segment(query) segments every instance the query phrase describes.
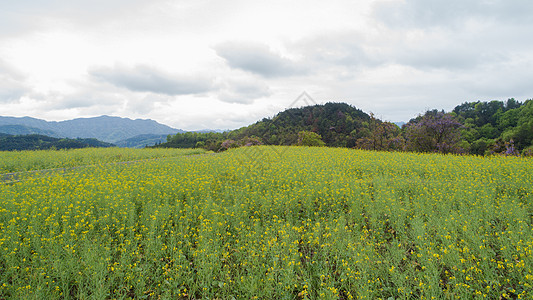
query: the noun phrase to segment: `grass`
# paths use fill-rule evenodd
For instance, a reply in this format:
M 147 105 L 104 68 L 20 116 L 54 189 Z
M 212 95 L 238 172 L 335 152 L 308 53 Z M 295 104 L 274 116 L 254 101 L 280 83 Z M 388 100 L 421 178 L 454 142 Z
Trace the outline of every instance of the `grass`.
M 254 299 L 414 299 L 531 298 L 533 279 L 533 166 L 531 158 L 451 156 L 428 154 L 374 152 L 335 148 L 285 147 L 263 146 L 235 149 L 211 156 L 180 156 L 165 160 L 150 160 L 132 164 L 100 165 L 70 173 L 59 173 L 44 177 L 30 177 L 19 183 L 0 187 L 0 298 L 71 298 Z M 34 154 L 51 157 L 58 152 Z
M 204 153 L 203 149 L 164 149 L 160 148 L 148 149 L 114 148 L 84 148 L 84 149 L 49 151 L 0 151 L 0 174 L 7 173 L 60 168 L 69 168 L 88 165 L 131 161 L 149 159 L 174 157 L 178 156 Z

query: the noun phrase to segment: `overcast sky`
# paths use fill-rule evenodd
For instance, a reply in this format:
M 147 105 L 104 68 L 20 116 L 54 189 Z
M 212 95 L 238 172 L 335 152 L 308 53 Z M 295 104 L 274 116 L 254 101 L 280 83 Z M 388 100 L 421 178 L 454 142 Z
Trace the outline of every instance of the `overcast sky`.
M 293 103 L 304 90 L 319 104 L 331 101 L 348 103 L 388 121 L 406 121 L 430 108 L 450 110 L 464 101 L 516 99 L 522 101 L 533 97 L 533 0 L 412 0 L 304 1 L 196 0 L 192 1 L 132 0 L 0 0 L 0 116 L 29 116 L 49 120 L 60 120 L 103 115 L 150 119 L 184 130 L 211 129 L 232 129 L 248 125 L 290 107 L 305 105 L 304 101 Z

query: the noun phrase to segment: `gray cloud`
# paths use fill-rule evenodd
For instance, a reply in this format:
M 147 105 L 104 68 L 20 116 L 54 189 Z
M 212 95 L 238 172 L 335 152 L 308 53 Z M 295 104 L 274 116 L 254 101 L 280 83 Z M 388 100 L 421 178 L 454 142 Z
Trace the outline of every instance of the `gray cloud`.
M 473 45 L 475 41 L 463 42 L 467 39 L 463 36 L 448 34 L 440 34 L 436 35 L 431 32 L 419 32 L 416 39 L 407 39 L 404 32 L 394 32 L 389 35 L 381 35 L 377 37 L 369 38 L 356 31 L 339 31 L 307 38 L 295 44 L 294 48 L 305 57 L 305 63 L 314 70 L 321 70 L 320 73 L 337 74 L 338 79 L 350 79 L 356 77 L 359 73 L 385 65 L 396 64 L 408 66 L 419 69 L 435 69 L 462 70 L 472 68 L 484 63 L 503 60 L 502 55 L 493 52 L 493 48 Z M 343 73 L 350 74 L 342 77 Z
M 99 83 L 78 83 L 76 91 L 71 93 L 52 92 L 42 93 L 35 93 L 29 96 L 33 99 L 37 101 L 42 108 L 51 111 L 76 111 L 83 114 L 90 115 L 113 114 L 119 111 L 123 111 L 129 114 L 146 114 L 151 112 L 154 108 L 156 102 L 162 102 L 167 101 L 171 96 L 152 94 L 143 95 L 130 91 L 123 91 L 119 93 L 116 92 L 117 88 L 113 86 L 109 86 Z
M 2 77 L 0 74 L 0 103 L 5 103 L 15 101 L 21 98 L 26 92 L 24 88 L 17 86 L 12 85 L 8 83 L 4 82 Z
M 207 78 L 169 74 L 161 71 L 152 67 L 139 65 L 132 68 L 121 66 L 116 66 L 112 68 L 106 67 L 93 68 L 89 70 L 89 74 L 94 77 L 112 84 L 118 87 L 126 88 L 131 91 L 146 92 L 150 92 L 158 94 L 173 95 L 178 95 L 197 94 L 207 92 L 213 89 L 211 80 Z
M 440 36 L 438 38 L 434 38 L 428 35 L 427 38 L 414 42 L 399 42 L 394 49 L 386 49 L 382 58 L 383 62 L 399 64 L 413 67 L 419 69 L 441 69 L 457 71 L 464 71 L 470 69 L 475 69 L 485 65 L 499 63 L 508 59 L 504 54 L 505 50 L 495 47 L 490 47 L 488 41 L 479 45 L 474 45 L 470 42 L 466 43 L 461 42 L 461 38 Z
M 25 82 L 25 76 L 14 68 L 9 65 L 0 59 L 0 103 L 4 103 L 11 102 L 17 100 L 24 95 L 30 92 L 30 88 L 26 86 Z
M 51 108 L 58 109 L 83 109 L 92 107 L 97 106 L 116 106 L 121 104 L 124 100 L 116 97 L 109 93 L 97 93 L 91 92 L 85 91 L 87 92 L 78 92 L 74 94 L 67 94 L 49 93 L 41 97 L 42 101 L 49 102 Z
M 513 97 L 517 99 L 524 100 L 533 98 L 533 90 L 531 86 L 533 79 L 533 65 L 532 60 L 528 59 L 523 60 L 517 59 L 516 61 L 508 62 L 487 67 L 481 70 L 476 74 L 467 74 L 463 75 L 460 85 L 463 89 L 473 95 L 475 95 L 482 100 L 488 100 L 499 99 L 504 100 Z
M 162 102 L 160 101 L 156 97 L 152 97 L 148 96 L 140 99 L 136 99 L 133 97 L 127 100 L 126 109 L 127 110 L 133 112 L 135 112 L 135 114 L 146 114 L 152 111 L 155 107 L 155 103 L 158 102 Z
M 247 77 L 242 76 L 238 77 L 225 79 L 219 85 L 219 90 L 217 93 L 217 98 L 224 102 L 231 103 L 250 104 L 254 102 L 254 100 L 264 97 L 270 96 L 272 93 L 268 86 L 264 82 Z
M 378 2 L 374 7 L 374 17 L 388 26 L 381 28 L 387 41 L 382 41 L 380 46 L 381 52 L 381 59 L 383 63 L 392 63 L 410 66 L 419 69 L 442 69 L 453 71 L 481 70 L 486 67 L 506 63 L 513 63 L 514 57 L 524 55 L 530 57 L 531 41 L 526 38 L 533 22 L 533 1 L 514 1 L 502 0 L 480 1 L 446 0 L 409 0 L 394 2 Z
M 456 26 L 461 27 L 467 21 L 472 20 L 476 20 L 484 22 L 500 22 L 521 24 L 533 22 L 533 2 L 524 0 L 513 1 L 505 0 L 477 1 L 451 0 L 409 0 L 400 2 L 378 2 L 374 7 L 374 15 L 379 20 L 392 27 L 419 27 L 426 28 L 432 26 Z
M 372 66 L 379 63 L 376 59 L 375 55 L 365 50 L 365 46 L 370 44 L 368 40 L 359 32 L 353 31 L 346 31 L 330 32 L 327 34 L 321 34 L 309 37 L 302 40 L 295 44 L 294 48 L 305 57 L 305 61 L 306 65 L 311 66 L 318 67 L 317 64 L 326 64 L 341 65 L 347 67 Z
M 39 93 L 35 92 L 28 95 L 28 97 L 44 105 L 47 109 L 54 110 L 87 109 L 97 107 L 121 107 L 129 95 L 119 94 L 113 92 L 114 87 L 109 88 L 101 84 L 95 84 L 76 82 L 71 82 L 71 86 L 75 88 L 70 92 L 50 91 Z
M 248 43 L 226 42 L 215 47 L 215 51 L 220 57 L 224 58 L 231 67 L 254 73 L 266 77 L 281 77 L 305 74 L 307 72 L 306 67 L 301 65 L 274 52 L 268 47 L 264 45 Z
M 16 1 L 4 1 L 0 14 L 0 36 L 18 36 L 27 32 L 42 30 L 58 22 L 67 23 L 71 26 L 89 26 L 93 28 L 108 22 L 115 22 L 122 17 L 126 17 L 130 15 L 142 13 L 147 5 L 152 5 L 154 1 L 132 0 L 115 0 L 111 1 L 105 0 L 83 1 L 41 0 L 18 0 Z

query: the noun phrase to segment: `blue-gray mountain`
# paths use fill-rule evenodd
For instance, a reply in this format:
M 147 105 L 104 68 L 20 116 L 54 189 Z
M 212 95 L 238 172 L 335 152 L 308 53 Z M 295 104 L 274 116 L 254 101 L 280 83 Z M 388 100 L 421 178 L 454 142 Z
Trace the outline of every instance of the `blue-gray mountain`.
M 23 125 L 0 125 L 0 133 L 4 134 L 13 135 L 28 135 L 35 134 L 53 137 L 60 137 L 54 131 L 41 129 L 33 127 L 31 127 Z
M 28 117 L 17 118 L 17 117 L 0 117 L 0 133 L 15 134 L 42 134 L 54 137 L 69 138 L 94 138 L 105 142 L 114 143 L 119 143 L 124 140 L 130 139 L 140 135 L 152 134 L 155 135 L 162 135 L 175 134 L 184 131 L 161 124 L 153 120 L 141 119 L 131 120 L 133 119 L 108 116 L 103 116 L 91 118 L 81 118 L 64 121 L 49 121 Z

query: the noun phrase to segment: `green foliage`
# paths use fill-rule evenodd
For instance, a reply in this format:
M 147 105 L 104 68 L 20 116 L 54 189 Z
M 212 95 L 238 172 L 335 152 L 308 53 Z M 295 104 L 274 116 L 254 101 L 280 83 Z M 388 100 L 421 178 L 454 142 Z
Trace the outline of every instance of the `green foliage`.
M 490 144 L 491 144 L 491 140 L 485 138 L 481 138 L 476 140 L 470 144 L 470 153 L 476 155 L 485 155 L 485 154 L 489 148 Z
M 194 148 L 198 145 L 204 145 L 201 147 L 213 148 L 216 143 L 220 141 L 224 140 L 227 135 L 226 133 L 214 132 L 186 132 L 182 133 L 178 133 L 175 135 L 171 135 L 167 136 L 167 142 L 153 147 L 168 148 Z M 208 149 L 211 150 L 218 150 L 216 149 Z
M 533 157 L 533 146 L 531 146 L 529 147 L 524 149 L 521 154 L 526 157 Z
M 327 103 L 323 105 L 317 105 L 298 108 L 292 108 L 282 112 L 270 119 L 264 119 L 252 125 L 230 132 L 229 137 L 235 140 L 241 139 L 246 136 L 255 136 L 261 139 L 265 144 L 274 145 L 296 145 L 298 142 L 298 132 L 303 131 L 314 132 L 321 136 L 326 146 L 341 147 L 354 147 L 356 139 L 363 136 L 356 133 L 363 127 L 363 123 L 370 121 L 370 116 L 358 109 L 344 103 Z
M 160 147 L 167 147 L 188 148 L 193 147 L 200 141 L 204 142 L 204 148 L 214 151 L 227 150 L 234 140 L 236 146 L 265 144 L 270 145 L 298 145 L 298 132 L 305 131 L 314 132 L 321 136 L 326 146 L 343 147 L 354 147 L 357 139 L 364 136 L 363 123 L 370 121 L 370 117 L 362 111 L 344 103 L 327 103 L 323 105 L 317 105 L 300 108 L 294 108 L 281 112 L 272 118 L 266 118 L 252 125 L 224 133 L 181 133 L 168 137 L 167 142 L 157 146 Z M 257 142 L 240 142 L 251 138 Z
M 55 138 L 47 136 L 34 134 L 28 135 L 18 135 L 14 136 L 10 135 L 4 135 L 0 136 L 0 151 L 11 151 L 34 150 L 45 150 L 52 149 L 50 150 L 65 149 L 74 149 L 92 147 L 113 147 L 113 144 L 102 142 L 95 139 L 81 139 Z
M 317 146 L 322 147 L 320 146 L 325 146 L 325 144 L 322 140 L 322 137 L 318 134 L 314 132 L 306 131 L 300 131 L 298 134 L 298 140 L 297 145 L 302 146 Z
M 397 150 L 401 150 L 404 148 L 405 140 L 400 135 L 400 128 L 395 124 L 388 122 L 383 122 L 380 120 L 375 118 L 373 114 L 371 114 L 371 118 L 369 122 L 363 122 L 363 127 L 360 131 L 360 137 L 356 142 L 356 147 L 360 149 L 384 151 Z M 353 133 L 354 137 L 357 134 Z
M 482 155 L 486 153 L 500 153 L 497 151 L 506 151 L 504 147 L 505 143 L 511 143 L 516 147 L 517 151 L 521 151 L 533 144 L 533 100 L 528 100 L 522 103 L 512 98 L 505 101 L 476 102 L 464 103 L 454 108 L 453 112 L 464 126 L 462 132 L 463 138 L 471 144 L 470 153 L 475 154 Z
M 203 141 L 198 141 L 195 146 L 195 148 L 204 148 L 205 146 L 205 142 Z

